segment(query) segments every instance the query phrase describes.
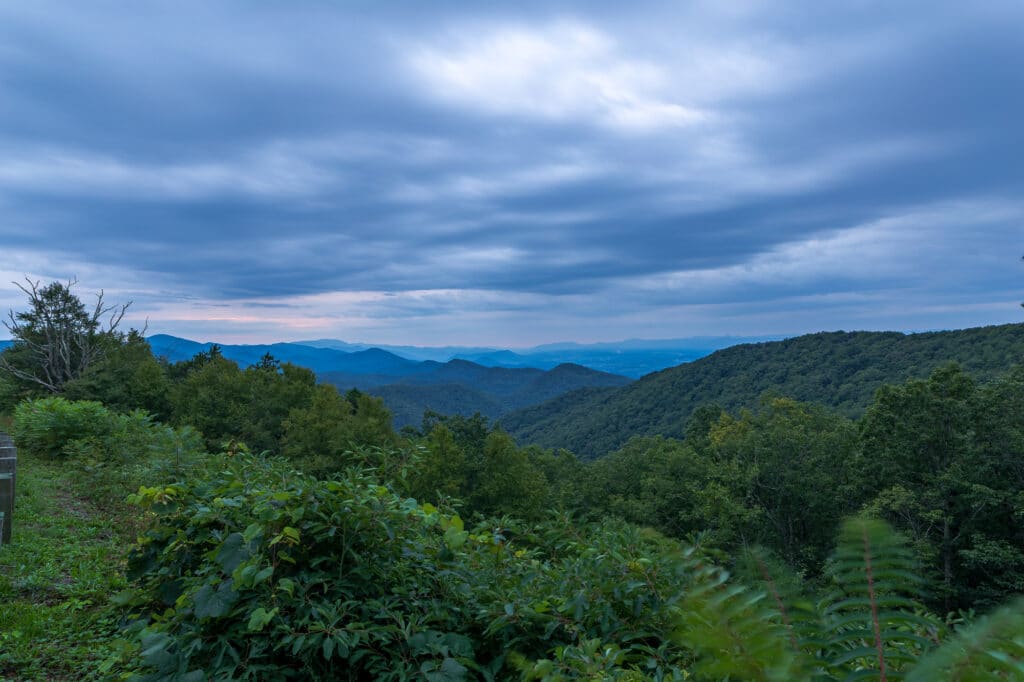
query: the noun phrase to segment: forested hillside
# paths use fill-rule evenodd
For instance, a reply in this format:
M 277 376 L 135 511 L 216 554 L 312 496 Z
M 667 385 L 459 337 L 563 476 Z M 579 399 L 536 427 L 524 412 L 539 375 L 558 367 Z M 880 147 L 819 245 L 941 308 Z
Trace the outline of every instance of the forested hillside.
M 400 378 L 376 376 L 367 377 L 344 373 L 327 372 L 319 376 L 321 380 L 333 384 L 343 391 L 356 388 L 382 398 L 394 417 L 396 428 L 419 424 L 425 411 L 432 411 L 444 414 L 469 416 L 477 412 L 490 418 L 497 418 L 511 411 L 541 402 L 572 391 L 605 387 L 621 387 L 631 382 L 628 378 L 572 364 L 563 364 L 550 369 L 487 367 L 463 360 L 453 360 L 444 364 L 422 363 L 433 366 L 430 370 Z
M 980 381 L 993 378 L 1024 358 L 1024 323 L 953 331 L 910 334 L 891 332 L 835 332 L 806 335 L 782 341 L 740 345 L 721 350 L 693 362 L 651 374 L 621 389 L 569 394 L 502 417 L 501 424 L 522 443 L 568 448 L 583 458 L 595 458 L 621 447 L 630 437 L 637 435 L 681 436 L 688 416 L 701 404 L 714 403 L 728 409 L 754 406 L 765 391 L 832 407 L 850 418 L 862 414 L 880 385 L 924 377 L 943 364 L 955 360 Z

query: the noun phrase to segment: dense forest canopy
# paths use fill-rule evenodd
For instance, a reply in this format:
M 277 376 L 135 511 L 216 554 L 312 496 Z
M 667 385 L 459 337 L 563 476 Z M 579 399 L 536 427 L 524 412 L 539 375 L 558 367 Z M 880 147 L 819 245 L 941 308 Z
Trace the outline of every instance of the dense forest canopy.
M 880 385 L 924 378 L 944 363 L 957 362 L 981 382 L 997 377 L 1024 358 L 1024 323 L 952 331 L 906 334 L 891 332 L 831 332 L 805 335 L 781 341 L 733 346 L 695 361 L 648 375 L 621 389 L 572 393 L 503 417 L 500 423 L 520 441 L 548 447 L 565 447 L 586 458 L 595 458 L 619 447 L 635 434 L 681 436 L 688 416 L 703 404 L 714 402 L 728 409 L 754 406 L 765 392 L 829 406 L 847 417 L 862 416 Z

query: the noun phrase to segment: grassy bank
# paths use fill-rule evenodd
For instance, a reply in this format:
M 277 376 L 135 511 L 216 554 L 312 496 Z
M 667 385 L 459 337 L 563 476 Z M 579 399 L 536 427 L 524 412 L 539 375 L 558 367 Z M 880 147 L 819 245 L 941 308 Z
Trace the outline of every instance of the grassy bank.
M 85 497 L 78 471 L 60 463 L 21 455 L 18 464 L 18 482 L 13 543 L 0 549 L 0 680 L 78 680 L 107 679 L 114 671 L 111 667 L 121 647 L 116 616 L 108 606 L 110 597 L 124 588 L 123 567 L 126 552 L 136 533 L 135 523 L 126 522 L 125 509 L 99 509 Z

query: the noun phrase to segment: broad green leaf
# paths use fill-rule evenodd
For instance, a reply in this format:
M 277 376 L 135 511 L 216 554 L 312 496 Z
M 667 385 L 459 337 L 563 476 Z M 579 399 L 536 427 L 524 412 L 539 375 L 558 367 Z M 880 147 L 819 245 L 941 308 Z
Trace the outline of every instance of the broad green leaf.
M 273 566 L 267 566 L 256 574 L 253 580 L 253 584 L 254 586 L 259 584 L 271 576 L 274 570 Z
M 453 525 L 445 531 L 444 540 L 447 546 L 453 550 L 458 550 L 464 545 L 468 537 L 468 532 L 460 530 Z
M 251 523 L 246 529 L 243 534 L 243 537 L 247 543 L 251 542 L 257 538 L 263 531 L 263 525 L 256 523 Z
M 197 618 L 216 618 L 227 614 L 233 604 L 238 600 L 239 596 L 233 588 L 232 580 L 226 580 L 220 584 L 215 591 L 209 584 L 203 586 L 194 596 L 195 614 Z
M 244 561 L 250 557 L 250 553 L 248 549 L 246 541 L 242 534 L 236 532 L 230 534 L 223 542 L 216 556 L 216 560 L 221 566 L 226 573 L 231 573 Z
M 429 682 L 458 682 L 467 679 L 468 669 L 453 658 L 445 658 L 440 667 L 432 671 L 427 668 L 428 663 L 421 667 L 421 671 Z
M 278 608 L 275 608 L 268 612 L 265 608 L 261 607 L 253 611 L 248 622 L 247 630 L 251 632 L 257 632 L 262 630 L 266 624 L 270 622 L 278 612 Z

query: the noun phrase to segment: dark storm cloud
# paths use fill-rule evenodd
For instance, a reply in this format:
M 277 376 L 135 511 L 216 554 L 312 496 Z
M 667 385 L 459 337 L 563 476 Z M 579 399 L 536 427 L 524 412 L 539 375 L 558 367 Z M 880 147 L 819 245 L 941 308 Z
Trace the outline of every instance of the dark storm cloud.
M 942 297 L 957 285 L 933 272 L 954 270 L 984 300 L 1006 296 L 1013 265 L 992 272 L 991 254 L 1018 247 L 1024 209 L 1015 201 L 1024 183 L 1024 49 L 1016 34 L 1024 16 L 1020 4 L 957 5 L 861 3 L 854 9 L 805 4 L 686 4 L 519 3 L 502 7 L 434 4 L 219 3 L 73 4 L 0 2 L 0 241 L 25 269 L 50 276 L 76 264 L 132 275 L 132 286 L 158 301 L 174 295 L 296 310 L 295 302 L 268 300 L 346 292 L 395 292 L 402 301 L 375 300 L 367 317 L 428 316 L 495 307 L 495 297 L 421 296 L 420 291 L 504 292 L 505 312 L 538 306 L 581 318 L 678 305 L 730 305 L 770 298 L 780 307 L 835 306 L 831 295 Z M 936 245 L 957 243 L 966 232 L 975 235 L 977 255 L 935 246 L 924 260 L 904 237 L 917 234 Z M 837 248 L 854 248 L 825 272 L 813 266 Z M 878 241 L 908 251 L 878 255 Z

